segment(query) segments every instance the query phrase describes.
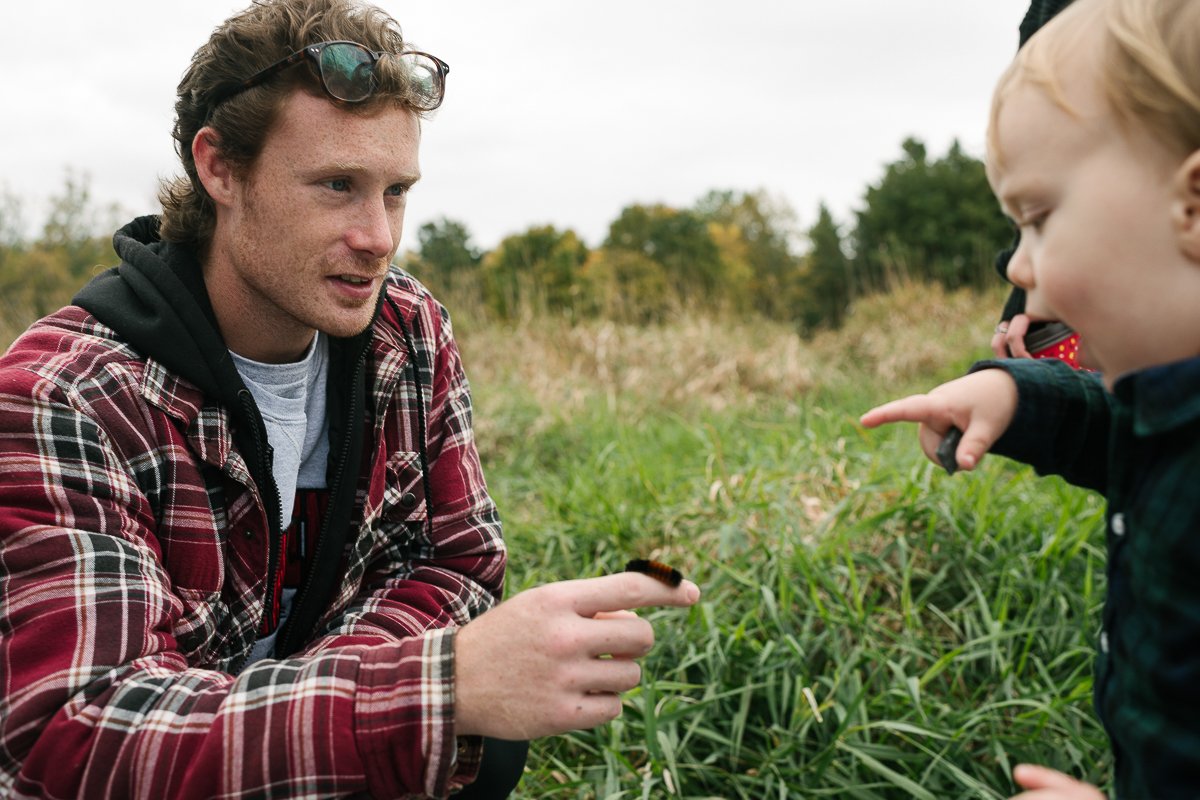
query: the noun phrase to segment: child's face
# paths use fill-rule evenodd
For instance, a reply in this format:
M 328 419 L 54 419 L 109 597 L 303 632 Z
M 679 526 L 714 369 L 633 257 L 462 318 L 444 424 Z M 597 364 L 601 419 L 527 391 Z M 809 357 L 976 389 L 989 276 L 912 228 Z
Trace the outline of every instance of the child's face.
M 1078 114 L 1069 113 L 1040 87 L 1027 81 L 1013 87 L 998 112 L 994 137 L 998 153 L 991 153 L 990 181 L 1005 210 L 1021 228 L 1021 242 L 1008 267 L 1008 278 L 1027 292 L 1027 313 L 1035 319 L 1060 319 L 1080 333 L 1083 363 L 1101 371 L 1108 387 L 1123 373 L 1200 354 L 1200 266 L 1184 254 L 1172 212 L 1179 212 L 1177 185 L 1181 159 L 1136 126 L 1118 127 L 1096 81 L 1099 53 L 1075 51 L 1063 58 L 1075 62 L 1063 65 L 1061 86 L 1066 100 Z

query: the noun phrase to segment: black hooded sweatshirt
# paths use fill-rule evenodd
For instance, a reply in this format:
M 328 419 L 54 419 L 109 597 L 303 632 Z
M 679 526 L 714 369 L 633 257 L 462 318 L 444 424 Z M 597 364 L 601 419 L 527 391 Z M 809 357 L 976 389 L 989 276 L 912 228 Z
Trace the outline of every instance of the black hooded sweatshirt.
M 282 541 L 279 494 L 272 472 L 272 454 L 263 420 L 250 391 L 244 385 L 218 327 L 195 248 L 160 240 L 157 216 L 141 216 L 114 234 L 113 245 L 122 263 L 91 280 L 72 300 L 120 335 L 143 356 L 152 358 L 193 384 L 231 414 L 234 443 L 241 452 L 267 509 L 271 535 L 266 586 L 274 586 L 275 570 L 281 569 Z M 309 638 L 337 578 L 338 559 L 351 519 L 366 418 L 365 359 L 371 336 L 370 327 L 359 335 L 344 339 L 331 338 L 327 406 L 330 422 L 330 463 L 327 476 L 331 496 L 307 579 L 277 640 L 275 655 L 282 657 L 296 651 Z

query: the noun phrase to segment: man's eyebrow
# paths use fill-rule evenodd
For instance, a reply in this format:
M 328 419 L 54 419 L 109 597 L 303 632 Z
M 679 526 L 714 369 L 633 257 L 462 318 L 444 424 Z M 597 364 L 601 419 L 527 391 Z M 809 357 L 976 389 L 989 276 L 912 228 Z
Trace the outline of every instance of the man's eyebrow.
M 357 162 L 338 161 L 331 164 L 328 168 L 334 171 L 360 174 L 371 171 L 367 166 Z M 409 184 L 414 184 L 422 178 L 421 173 L 419 172 L 405 173 L 401 174 L 396 182 L 401 182 Z

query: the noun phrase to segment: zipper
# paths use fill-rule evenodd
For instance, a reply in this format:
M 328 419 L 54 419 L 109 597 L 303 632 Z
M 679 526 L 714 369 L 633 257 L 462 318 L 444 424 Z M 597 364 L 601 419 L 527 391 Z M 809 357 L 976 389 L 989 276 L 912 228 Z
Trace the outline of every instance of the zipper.
M 252 395 L 248 389 L 242 388 L 238 393 L 243 409 L 252 423 L 252 430 L 256 452 L 259 456 L 262 480 L 259 488 L 268 522 L 268 551 L 267 592 L 264 602 L 264 614 L 272 613 L 275 599 L 275 580 L 282 554 L 282 501 L 273 474 L 273 448 L 265 439 L 262 419 Z M 246 652 L 230 669 L 231 675 L 239 673 L 249 658 L 250 652 Z M 275 512 L 272 516 L 267 509 L 268 495 L 275 500 Z M 256 628 L 256 642 L 259 635 Z
M 342 438 L 334 475 L 334 484 L 330 489 L 330 501 L 325 513 L 315 546 L 308 561 L 305 579 L 293 601 L 292 609 L 277 639 L 275 651 L 290 654 L 293 650 L 293 641 L 296 628 L 295 622 L 303 605 L 310 601 L 309 597 L 318 567 L 324 560 L 332 533 L 330 529 L 336 499 L 343 488 L 343 483 L 347 478 L 347 464 L 353 433 L 353 426 L 362 426 L 362 419 L 355 419 L 363 384 L 361 378 L 370 345 L 363 345 L 352 372 L 347 424 Z

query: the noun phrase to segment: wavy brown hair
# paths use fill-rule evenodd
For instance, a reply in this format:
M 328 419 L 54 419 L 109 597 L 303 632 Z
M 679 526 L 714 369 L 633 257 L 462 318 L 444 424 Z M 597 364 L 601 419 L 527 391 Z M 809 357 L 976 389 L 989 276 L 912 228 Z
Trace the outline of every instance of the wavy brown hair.
M 207 125 L 216 130 L 218 150 L 238 175 L 249 173 L 286 98 L 297 88 L 324 97 L 319 77 L 308 61 L 287 69 L 264 83 L 214 104 L 213 98 L 270 65 L 315 42 L 342 40 L 357 42 L 374 51 L 397 54 L 407 49 L 397 22 L 381 9 L 347 0 L 256 0 L 252 6 L 224 21 L 194 55 L 178 87 L 173 138 L 185 174 L 162 182 L 159 193 L 162 209 L 160 236 L 167 241 L 195 244 L 203 253 L 211 242 L 216 222 L 215 206 L 198 177 L 191 149 L 196 133 Z M 396 103 L 422 115 L 409 99 L 414 91 L 404 70 L 397 68 L 391 59 L 382 58 L 375 67 L 376 90 L 368 100 L 344 106 L 358 113 L 370 113 L 387 103 Z

